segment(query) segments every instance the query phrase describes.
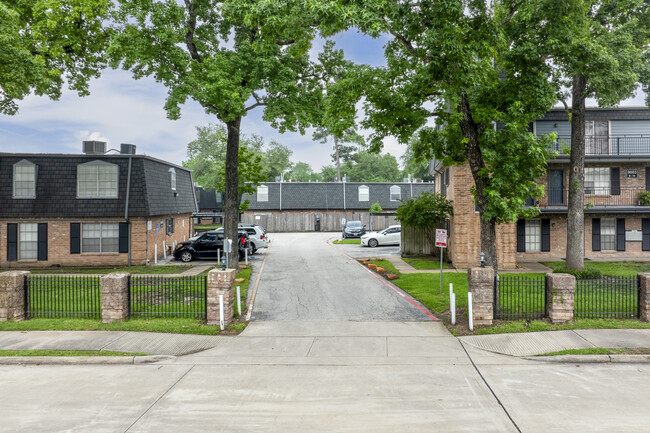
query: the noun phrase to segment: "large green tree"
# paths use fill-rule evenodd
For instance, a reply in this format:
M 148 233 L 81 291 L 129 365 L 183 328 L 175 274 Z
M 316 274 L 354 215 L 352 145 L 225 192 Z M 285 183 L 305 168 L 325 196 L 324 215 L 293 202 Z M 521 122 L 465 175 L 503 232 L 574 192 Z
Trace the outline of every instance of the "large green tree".
M 88 83 L 91 78 L 99 76 L 99 72 L 105 65 L 103 58 L 109 35 L 103 24 L 109 14 L 110 0 L 87 0 L 82 2 L 73 0 L 0 0 L 0 114 L 14 115 L 18 108 L 17 102 L 32 92 L 55 99 L 60 97 L 64 81 L 72 89 L 83 95 L 88 94 Z
M 414 147 L 417 147 L 419 141 L 418 137 L 413 137 L 408 143 L 405 153 L 400 158 L 403 164 L 402 177 L 405 178 L 411 176 L 412 179 L 421 179 L 426 182 L 434 180 L 433 176 L 429 176 L 429 161 L 425 159 L 421 160 L 417 159 L 414 151 Z
M 151 76 L 169 88 L 165 107 L 170 118 L 178 118 L 183 103 L 190 99 L 198 102 L 206 111 L 225 123 L 227 130 L 224 233 L 230 238 L 236 238 L 238 215 L 238 161 L 241 123 L 246 114 L 257 107 L 264 107 L 264 119 L 280 130 L 303 130 L 320 119 L 324 84 L 328 81 L 322 63 L 310 60 L 311 43 L 317 32 L 312 14 L 304 8 L 303 2 L 295 1 L 223 0 L 117 0 L 119 9 L 115 16 L 116 32 L 109 51 L 113 66 L 131 70 L 135 78 Z M 237 263 L 237 255 L 234 251 L 228 260 L 234 267 Z M 328 17 L 321 17 L 323 25 Z
M 366 151 L 362 151 L 355 154 L 351 161 L 346 162 L 343 171 L 349 176 L 349 180 L 353 182 L 397 182 L 401 180 L 401 175 L 397 161 L 393 155 L 387 154 L 381 155 Z
M 481 248 L 485 252 L 487 264 L 497 269 L 496 238 L 496 224 L 512 221 L 526 213 L 522 209 L 526 199 L 531 193 L 536 197 L 543 192 L 532 181 L 545 171 L 548 143 L 535 137 L 528 129 L 529 122 L 542 115 L 556 100 L 555 88 L 547 79 L 549 68 L 537 54 L 522 58 L 512 56 L 505 26 L 512 17 L 511 4 L 503 5 L 498 1 L 466 1 L 460 0 L 397 2 L 389 0 L 368 0 L 354 1 L 341 0 L 323 5 L 314 5 L 319 11 L 336 10 L 351 19 L 351 23 L 370 36 L 391 35 L 385 46 L 386 67 L 366 67 L 359 72 L 356 79 L 343 80 L 333 92 L 351 108 L 359 96 L 365 96 L 366 119 L 363 126 L 372 130 L 371 148 L 380 148 L 386 136 L 395 136 L 404 144 L 417 132 L 420 145 L 413 150 L 420 157 L 436 157 L 448 165 L 468 163 L 475 183 L 473 190 L 481 218 Z
M 262 152 L 262 159 L 263 171 L 267 181 L 275 181 L 276 177 L 281 177 L 283 173 L 287 172 L 292 169 L 293 163 L 289 160 L 293 152 L 285 146 L 275 141 L 271 141 L 267 147 Z
M 559 2 L 552 0 L 533 0 L 522 3 L 512 14 L 513 19 L 508 22 L 507 29 L 513 37 L 512 51 L 522 58 L 536 55 L 547 60 L 547 64 L 553 68 L 553 78 L 558 90 L 558 99 L 563 103 L 571 122 L 571 149 L 570 153 L 566 264 L 569 269 L 584 269 L 584 165 L 586 149 L 585 112 L 586 98 L 594 98 L 601 107 L 610 107 L 633 95 L 639 83 L 650 84 L 650 4 L 643 0 L 612 1 L 608 0 L 568 0 Z
M 313 171 L 312 167 L 308 163 L 304 162 L 297 162 L 293 167 L 290 173 L 290 177 L 300 182 L 314 182 L 320 179 L 319 175 Z
M 338 136 L 326 126 L 319 126 L 313 134 L 313 139 L 325 144 L 332 138 L 334 152 L 332 155 L 332 159 L 336 166 L 337 170 L 337 181 L 341 181 L 341 158 L 345 162 L 351 160 L 353 156 L 364 144 L 364 138 L 359 134 L 354 126 L 345 130 Z

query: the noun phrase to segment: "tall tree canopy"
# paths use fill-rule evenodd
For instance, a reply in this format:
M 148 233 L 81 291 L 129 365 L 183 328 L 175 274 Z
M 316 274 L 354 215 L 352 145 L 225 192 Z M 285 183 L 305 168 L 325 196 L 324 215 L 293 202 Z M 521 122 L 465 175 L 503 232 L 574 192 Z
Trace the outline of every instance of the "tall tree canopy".
M 522 58 L 534 55 L 547 59 L 547 63 L 552 69 L 552 75 L 558 91 L 558 98 L 564 105 L 570 117 L 572 133 L 571 140 L 567 234 L 567 267 L 571 269 L 584 269 L 584 197 L 585 125 L 585 99 L 594 98 L 601 107 L 610 107 L 633 95 L 640 81 L 647 87 L 650 83 L 650 4 L 643 0 L 610 1 L 606 0 L 568 0 L 559 2 L 551 0 L 535 0 L 524 2 L 516 9 L 507 25 L 507 30 L 513 37 L 513 52 Z
M 350 161 L 359 148 L 365 144 L 363 136 L 359 134 L 354 126 L 347 129 L 342 132 L 340 138 L 326 126 L 319 126 L 315 131 L 312 138 L 319 141 L 325 145 L 331 137 L 334 144 L 333 149 L 332 159 L 336 166 L 337 170 L 337 180 L 341 181 L 341 158 L 345 162 Z
M 300 1 L 210 0 L 118 0 L 119 10 L 116 15 L 117 31 L 109 52 L 114 66 L 132 71 L 135 78 L 152 76 L 168 88 L 168 96 L 165 107 L 170 118 L 179 118 L 181 105 L 189 99 L 197 101 L 208 112 L 226 124 L 227 134 L 224 231 L 229 238 L 236 238 L 238 215 L 238 160 L 241 120 L 248 112 L 260 106 L 264 107 L 264 119 L 280 130 L 303 130 L 308 126 L 320 120 L 324 85 L 328 81 L 323 63 L 329 59 L 326 53 L 319 57 L 320 62 L 313 62 L 308 54 L 317 31 L 313 17 Z M 237 255 L 234 251 L 229 258 L 229 263 L 236 267 Z M 338 61 L 334 59 L 328 70 L 335 68 Z
M 380 148 L 384 138 L 392 134 L 405 144 L 417 132 L 420 144 L 413 150 L 419 158 L 436 157 L 448 165 L 469 163 L 476 187 L 473 191 L 481 217 L 481 245 L 488 265 L 497 268 L 496 241 L 496 224 L 511 221 L 521 216 L 525 199 L 532 193 L 535 197 L 543 193 L 533 180 L 545 171 L 548 142 L 537 138 L 528 129 L 528 124 L 551 107 L 556 100 L 555 87 L 547 80 L 549 68 L 535 52 L 526 57 L 513 56 L 505 25 L 512 17 L 510 6 L 491 1 L 448 0 L 444 1 L 396 2 L 389 0 L 368 0 L 354 1 L 340 0 L 315 7 L 322 11 L 335 9 L 352 20 L 351 24 L 374 38 L 384 33 L 393 36 L 385 45 L 386 67 L 363 67 L 354 79 L 342 80 L 335 91 L 340 105 L 347 101 L 350 108 L 362 96 L 366 97 L 364 127 L 374 130 L 371 140 L 371 148 Z
M 83 95 L 88 94 L 88 83 L 91 78 L 99 76 L 99 71 L 106 65 L 102 57 L 107 46 L 109 34 L 102 24 L 108 17 L 110 0 L 86 0 L 82 2 L 71 0 L 0 0 L 0 114 L 14 115 L 18 108 L 17 102 L 32 92 L 55 99 L 60 97 L 64 81 L 68 83 L 69 87 Z
M 397 161 L 395 157 L 389 154 L 380 155 L 366 151 L 361 151 L 354 155 L 351 161 L 346 162 L 342 171 L 348 176 L 350 181 L 355 182 L 397 182 L 401 180 L 401 175 Z

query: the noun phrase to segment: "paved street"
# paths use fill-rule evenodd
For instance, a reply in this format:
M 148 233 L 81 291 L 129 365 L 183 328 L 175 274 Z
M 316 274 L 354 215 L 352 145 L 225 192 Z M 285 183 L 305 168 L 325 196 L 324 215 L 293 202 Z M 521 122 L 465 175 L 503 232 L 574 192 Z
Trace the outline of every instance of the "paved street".
M 211 348 L 145 365 L 54 365 L 0 366 L 0 432 L 380 432 L 650 432 L 650 363 L 559 363 L 498 354 L 479 348 L 495 345 L 514 351 L 524 347 L 517 338 L 480 336 L 457 339 L 442 324 L 418 315 L 418 309 L 326 242 L 325 234 L 307 235 L 297 246 L 293 235 L 276 235 L 262 274 L 255 310 L 273 320 L 254 320 L 239 337 L 194 337 L 181 341 L 186 350 Z M 580 339 L 602 344 L 643 345 L 648 334 L 642 331 L 619 332 L 614 342 L 607 343 L 603 334 L 595 331 L 567 331 L 562 338 L 569 343 Z M 80 344 L 88 333 L 59 334 L 37 333 L 29 337 L 41 347 Z M 133 335 L 120 333 L 97 333 L 97 346 L 138 347 Z M 163 353 L 179 353 L 165 346 L 182 346 L 142 335 L 148 346 Z M 18 333 L 5 334 L 1 340 L 8 344 L 21 345 Z M 293 260 L 303 271 L 290 276 L 284 270 Z M 320 301 L 338 310 L 339 317 L 313 305 Z M 537 335 L 542 343 L 552 347 L 554 334 Z M 393 307 L 401 319 L 386 320 Z M 347 302 L 338 303 L 347 290 Z M 278 309 L 283 316 L 273 316 Z

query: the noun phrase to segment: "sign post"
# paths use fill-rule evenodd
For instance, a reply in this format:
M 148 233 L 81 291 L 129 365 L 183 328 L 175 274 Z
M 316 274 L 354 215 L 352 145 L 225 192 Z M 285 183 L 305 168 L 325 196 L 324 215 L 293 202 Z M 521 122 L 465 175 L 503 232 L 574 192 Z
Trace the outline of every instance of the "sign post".
M 435 246 L 440 248 L 440 295 L 442 292 L 442 285 L 443 263 L 443 248 L 447 248 L 447 230 L 443 229 L 436 229 L 436 237 Z

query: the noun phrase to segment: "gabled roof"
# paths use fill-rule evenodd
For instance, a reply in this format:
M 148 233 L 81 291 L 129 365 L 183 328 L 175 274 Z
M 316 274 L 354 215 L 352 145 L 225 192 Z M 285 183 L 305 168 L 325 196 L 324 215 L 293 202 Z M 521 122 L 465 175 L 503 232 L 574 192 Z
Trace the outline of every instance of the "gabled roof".
M 195 212 L 196 208 L 191 171 L 183 167 L 143 155 L 75 155 L 53 154 L 18 154 L 0 153 L 0 204 L 0 218 L 86 218 L 97 217 L 124 218 L 127 210 L 126 196 L 129 161 L 131 158 L 131 173 L 128 209 L 128 217 L 142 217 Z M 77 199 L 77 166 L 92 161 L 100 161 L 118 166 L 118 199 Z M 36 164 L 36 199 L 13 199 L 13 164 L 23 160 Z M 176 196 L 171 188 L 169 171 L 172 167 L 176 173 Z

